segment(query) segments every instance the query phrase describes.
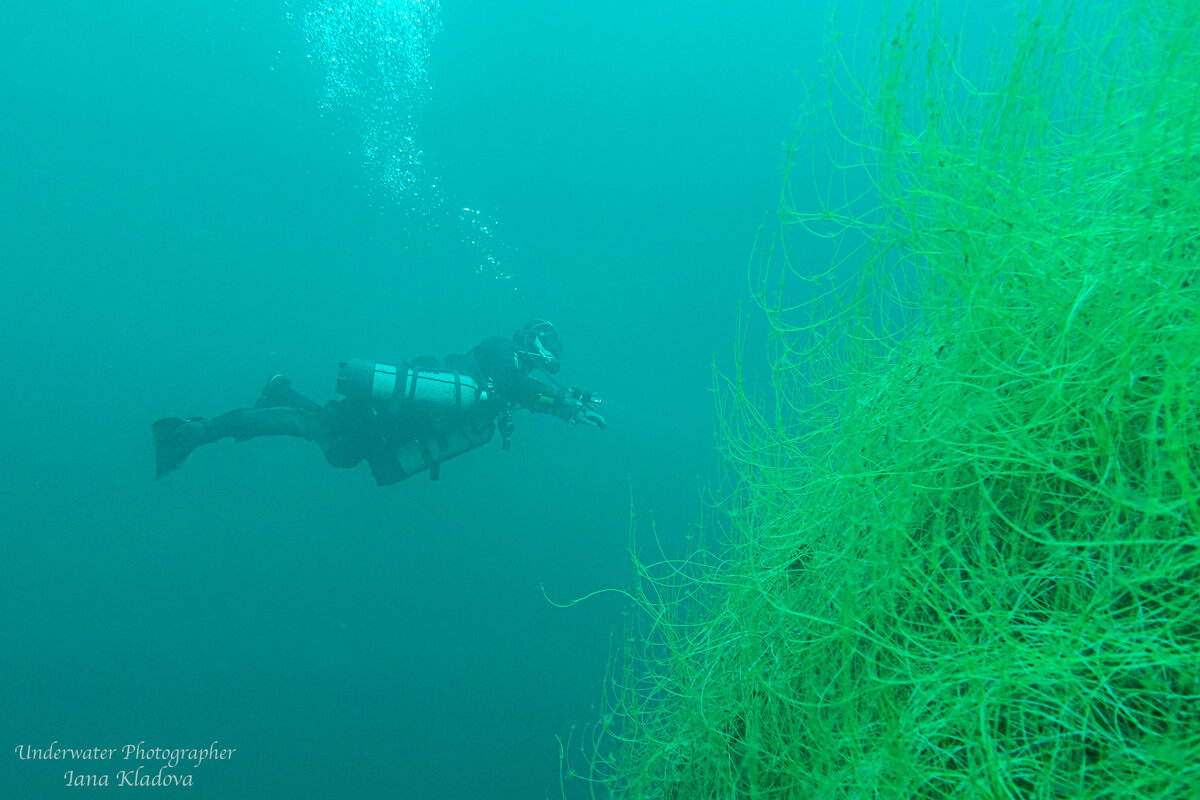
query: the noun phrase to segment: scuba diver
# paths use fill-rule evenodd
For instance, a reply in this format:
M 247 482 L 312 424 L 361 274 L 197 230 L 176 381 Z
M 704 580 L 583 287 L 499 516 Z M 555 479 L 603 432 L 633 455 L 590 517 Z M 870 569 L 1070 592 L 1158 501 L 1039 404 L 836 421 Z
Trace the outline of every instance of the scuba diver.
M 258 436 L 281 435 L 316 441 L 331 465 L 347 469 L 367 460 L 377 485 L 393 484 L 427 469 L 437 480 L 441 463 L 489 442 L 498 427 L 506 451 L 513 431 L 512 414 L 518 408 L 554 415 L 573 425 L 579 423 L 605 430 L 607 421 L 595 410 L 601 399 L 590 392 L 560 385 L 551 377 L 559 371 L 563 345 L 554 324 L 534 319 L 507 338 L 489 336 L 467 354 L 453 354 L 440 361 L 430 355 L 394 365 L 356 359 L 340 362 L 336 391 L 343 396 L 322 406 L 294 390 L 289 380 L 278 374 L 269 380 L 253 408 L 236 409 L 213 418 L 164 418 L 152 424 L 158 478 L 176 469 L 196 447 L 229 436 L 240 442 Z M 530 375 L 535 369 L 546 375 L 548 383 Z

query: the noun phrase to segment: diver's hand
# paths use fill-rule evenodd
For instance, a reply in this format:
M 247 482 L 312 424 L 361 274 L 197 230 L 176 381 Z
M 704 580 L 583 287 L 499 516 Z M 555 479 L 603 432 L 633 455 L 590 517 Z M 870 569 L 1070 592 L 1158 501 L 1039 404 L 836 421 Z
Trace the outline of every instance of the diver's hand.
M 595 411 L 587 407 L 581 407 L 575 417 L 575 421 L 590 426 L 599 428 L 604 431 L 607 427 L 607 423 L 604 417 Z

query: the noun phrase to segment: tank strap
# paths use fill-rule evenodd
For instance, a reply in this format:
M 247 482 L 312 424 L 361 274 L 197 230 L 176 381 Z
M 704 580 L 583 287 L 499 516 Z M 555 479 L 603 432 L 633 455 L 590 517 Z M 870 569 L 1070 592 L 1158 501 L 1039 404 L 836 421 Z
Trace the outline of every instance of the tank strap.
M 440 464 L 435 458 L 428 444 L 427 440 L 421 439 L 417 441 L 421 453 L 430 472 L 430 480 L 438 480 L 440 473 Z
M 416 389 L 422 370 L 421 368 L 410 364 L 400 365 L 405 372 L 405 391 L 399 394 L 408 402 L 415 401 Z

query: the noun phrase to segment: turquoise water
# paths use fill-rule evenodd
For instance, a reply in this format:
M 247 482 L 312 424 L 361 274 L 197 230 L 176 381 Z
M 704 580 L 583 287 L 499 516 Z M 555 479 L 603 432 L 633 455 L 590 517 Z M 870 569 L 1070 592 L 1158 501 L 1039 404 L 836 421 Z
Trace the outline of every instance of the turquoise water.
M 558 795 L 558 737 L 592 718 L 623 606 L 608 596 L 562 611 L 544 599 L 566 600 L 631 579 L 626 552 L 630 491 L 673 549 L 700 518 L 702 489 L 717 479 L 711 365 L 731 366 L 739 302 L 757 226 L 771 219 L 805 76 L 816 76 L 825 6 L 782 2 L 652 2 L 627 7 L 546 2 L 409 4 L 410 25 L 402 3 L 146 2 L 11 3 L 0 53 L 0 160 L 0 360 L 7 378 L 3 409 L 0 710 L 4 798 L 71 796 L 63 775 L 107 775 L 111 787 L 160 772 L 155 757 L 121 759 L 121 747 L 236 748 L 229 758 L 165 771 L 193 779 L 187 797 L 323 797 L 538 798 Z M 522 414 L 510 453 L 492 445 L 444 465 L 441 478 L 376 489 L 366 469 L 333 470 L 309 442 L 272 439 L 205 447 L 169 478 L 154 482 L 149 422 L 162 416 L 214 415 L 252 402 L 267 376 L 281 371 L 319 402 L 330 398 L 339 357 L 390 359 L 465 350 L 487 335 L 507 335 L 531 316 L 553 319 L 567 345 L 562 379 L 602 392 L 611 428 L 605 433 Z M 115 749 L 116 761 L 20 758 L 55 741 L 58 747 Z

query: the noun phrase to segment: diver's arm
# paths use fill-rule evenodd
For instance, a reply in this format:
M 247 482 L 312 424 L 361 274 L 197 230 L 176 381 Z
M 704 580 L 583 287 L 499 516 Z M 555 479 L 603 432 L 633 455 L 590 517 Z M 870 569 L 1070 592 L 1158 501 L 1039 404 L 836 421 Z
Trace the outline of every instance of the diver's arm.
M 531 383 L 537 384 L 536 399 L 528 407 L 535 412 L 555 415 L 573 425 L 579 423 L 603 429 L 607 427 L 606 419 L 594 408 L 600 403 L 600 398 L 591 392 L 572 387 L 565 389 L 548 386 L 530 378 Z
M 555 415 L 573 425 L 578 422 L 597 427 L 605 428 L 607 423 L 594 407 L 601 401 L 592 393 L 573 388 L 565 388 L 536 379 L 519 369 L 511 342 L 495 336 L 480 343 L 471 353 L 481 373 L 491 377 L 498 394 L 516 406 L 527 408 L 536 413 Z

